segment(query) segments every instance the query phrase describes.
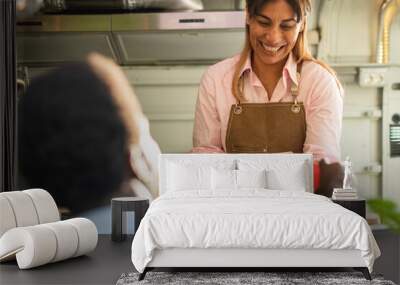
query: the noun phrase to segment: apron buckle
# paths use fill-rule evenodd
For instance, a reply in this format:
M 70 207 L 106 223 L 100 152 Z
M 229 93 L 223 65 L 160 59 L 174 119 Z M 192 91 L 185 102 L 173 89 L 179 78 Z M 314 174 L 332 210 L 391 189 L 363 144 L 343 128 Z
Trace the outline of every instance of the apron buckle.
M 243 109 L 242 110 L 242 106 L 236 105 L 235 104 L 234 110 L 234 114 L 239 115 L 241 114 Z
M 300 112 L 301 108 L 299 104 L 296 103 L 291 106 L 291 110 L 292 112 L 297 114 L 298 113 Z

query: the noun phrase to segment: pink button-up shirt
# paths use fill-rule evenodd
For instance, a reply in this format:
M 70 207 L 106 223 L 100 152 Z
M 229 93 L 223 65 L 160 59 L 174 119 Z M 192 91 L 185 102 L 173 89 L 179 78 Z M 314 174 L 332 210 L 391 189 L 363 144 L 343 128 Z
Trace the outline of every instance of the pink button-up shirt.
M 244 93 L 248 103 L 292 102 L 293 98 L 290 92 L 292 81 L 299 85 L 298 101 L 304 104 L 306 116 L 306 138 L 303 148 L 304 153 L 312 153 L 317 160 L 324 158 L 331 162 L 340 161 L 340 143 L 343 107 L 343 93 L 336 81 L 334 76 L 323 67 L 317 63 L 309 61 L 304 62 L 301 74 L 300 82 L 297 82 L 296 71 L 297 65 L 292 55 L 290 55 L 283 69 L 282 75 L 270 99 L 264 87 L 252 69 L 251 62 L 249 57 L 242 71 L 244 78 Z M 226 152 L 225 141 L 231 106 L 236 103 L 231 87 L 235 65 L 239 59 L 239 54 L 220 62 L 208 68 L 201 79 L 196 107 L 193 137 L 193 152 Z

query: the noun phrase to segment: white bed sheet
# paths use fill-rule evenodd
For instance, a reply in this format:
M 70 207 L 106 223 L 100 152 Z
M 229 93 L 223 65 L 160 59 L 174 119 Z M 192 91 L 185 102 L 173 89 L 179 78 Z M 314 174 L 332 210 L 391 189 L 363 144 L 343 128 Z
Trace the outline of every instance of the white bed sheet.
M 358 215 L 332 202 L 326 197 L 305 192 L 256 189 L 243 189 L 239 191 L 219 190 L 217 192 L 192 190 L 166 193 L 153 202 L 142 221 L 132 243 L 132 261 L 136 269 L 141 273 L 152 259 L 155 249 L 180 248 L 236 248 L 307 249 L 356 249 L 360 251 L 366 265 L 372 273 L 373 262 L 380 254 L 378 246 L 366 221 Z

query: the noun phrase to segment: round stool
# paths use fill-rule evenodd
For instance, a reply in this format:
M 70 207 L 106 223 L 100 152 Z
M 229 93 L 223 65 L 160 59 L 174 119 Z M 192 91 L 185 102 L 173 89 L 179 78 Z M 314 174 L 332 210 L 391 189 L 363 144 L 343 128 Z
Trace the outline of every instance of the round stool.
M 134 212 L 135 217 L 134 228 L 135 226 L 134 235 L 139 227 L 140 222 L 144 216 L 149 206 L 149 201 L 147 198 L 133 197 L 120 197 L 118 198 L 114 198 L 111 200 L 112 216 L 112 241 L 122 241 L 126 239 L 126 212 Z

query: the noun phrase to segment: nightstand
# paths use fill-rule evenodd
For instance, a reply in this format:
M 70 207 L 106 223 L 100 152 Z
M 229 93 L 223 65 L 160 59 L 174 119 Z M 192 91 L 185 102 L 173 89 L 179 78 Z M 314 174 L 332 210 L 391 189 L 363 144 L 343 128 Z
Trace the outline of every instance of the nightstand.
M 134 212 L 135 217 L 134 222 L 135 232 L 136 232 L 142 219 L 144 216 L 149 206 L 149 201 L 147 198 L 133 197 L 121 197 L 119 198 L 114 198 L 111 200 L 112 216 L 112 241 L 116 241 L 120 242 L 126 239 L 126 233 L 125 235 L 127 225 L 126 212 Z
M 366 216 L 366 200 L 364 199 L 344 200 L 342 200 L 332 199 L 333 202 L 338 204 L 345 208 L 358 214 L 362 217 L 365 218 Z

